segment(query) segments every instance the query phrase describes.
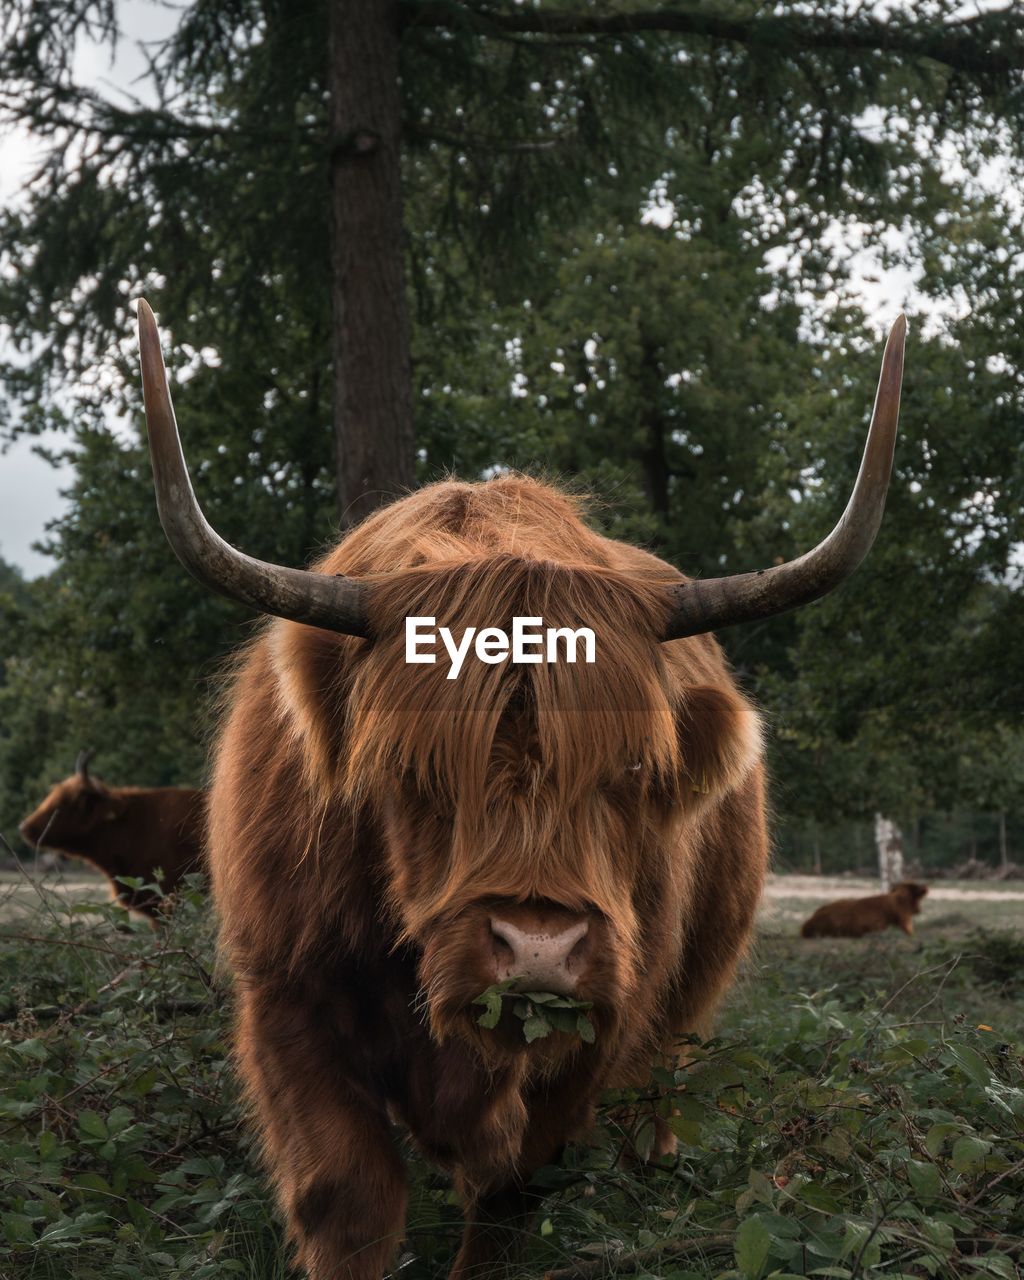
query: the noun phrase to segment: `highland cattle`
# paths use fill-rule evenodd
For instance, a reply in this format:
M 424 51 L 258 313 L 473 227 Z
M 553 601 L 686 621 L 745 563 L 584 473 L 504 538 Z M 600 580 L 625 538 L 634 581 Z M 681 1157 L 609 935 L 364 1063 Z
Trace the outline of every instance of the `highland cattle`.
M 512 474 L 477 484 L 446 481 L 415 492 L 368 517 L 308 572 L 254 560 L 223 542 L 202 517 L 184 464 L 152 311 L 138 304 L 146 408 L 159 511 L 171 544 L 189 571 L 212 588 L 273 617 L 243 657 L 217 748 L 210 808 L 210 861 L 223 950 L 237 982 L 236 1057 L 298 1262 L 312 1280 L 380 1280 L 402 1239 L 408 1180 L 392 1127 L 398 1117 L 424 1153 L 453 1174 L 468 1219 L 453 1275 L 484 1276 L 512 1254 L 535 1202 L 529 1178 L 586 1125 L 603 1086 L 647 1082 L 652 1061 L 673 1057 L 679 1035 L 706 1027 L 748 946 L 768 861 L 761 726 L 710 631 L 803 605 L 839 584 L 865 555 L 880 522 L 897 421 L 904 325 L 898 320 L 888 342 L 862 469 L 841 523 L 819 547 L 791 563 L 732 577 L 692 581 L 650 553 L 603 537 L 585 524 L 578 502 L 552 486 Z M 510 631 L 517 616 L 596 635 L 594 662 L 482 662 L 468 652 L 457 680 L 444 665 L 405 661 L 407 619 L 428 617 L 461 637 L 471 628 Z M 481 1023 L 479 999 L 499 982 L 587 1002 L 591 1036 L 559 1030 L 527 1044 L 511 1009 Z
M 89 753 L 80 753 L 74 774 L 54 785 L 43 801 L 20 825 L 20 834 L 30 846 L 54 850 L 92 865 L 108 879 L 112 897 L 128 909 L 156 920 L 166 907 L 166 901 L 187 874 L 203 868 L 205 835 L 205 793 L 200 790 L 172 787 L 161 788 L 111 787 L 89 773 Z M 148 887 L 133 888 L 120 882 L 119 877 L 139 878 L 147 885 L 158 885 L 163 895 Z
M 920 913 L 921 901 L 928 892 L 927 886 L 911 882 L 900 882 L 887 893 L 854 899 L 844 899 L 820 906 L 804 923 L 801 930 L 802 937 L 837 937 L 856 938 L 891 927 L 899 928 L 908 935 L 913 935 L 913 916 Z

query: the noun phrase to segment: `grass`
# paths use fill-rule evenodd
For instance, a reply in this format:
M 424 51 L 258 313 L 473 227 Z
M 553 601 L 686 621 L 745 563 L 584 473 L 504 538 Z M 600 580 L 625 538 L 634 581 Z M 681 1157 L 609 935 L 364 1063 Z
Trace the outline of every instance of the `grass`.
M 928 902 L 913 940 L 893 932 L 854 942 L 798 939 L 797 924 L 817 903 L 781 897 L 766 912 L 757 949 L 724 1011 L 715 1040 L 688 1046 L 689 1069 L 656 1072 L 662 1103 L 651 1088 L 606 1098 L 597 1128 L 537 1179 L 549 1193 L 529 1238 L 523 1274 L 588 1277 L 628 1273 L 679 1280 L 785 1277 L 1017 1277 L 1024 1237 L 1024 937 L 991 921 L 1020 922 L 1019 905 L 1003 914 L 998 901 Z M 227 999 L 214 969 L 212 933 L 202 892 L 196 885 L 168 929 L 155 936 L 145 924 L 130 925 L 85 882 L 68 894 L 22 885 L 0 892 L 0 1270 L 3 1280 L 208 1280 L 231 1276 L 285 1280 L 281 1235 L 240 1118 L 227 1056 Z M 434 1280 L 449 1265 L 461 1228 L 461 1213 L 447 1182 L 410 1152 L 413 1181 L 403 1280 Z M 638 1164 L 632 1153 L 649 1149 L 656 1105 L 681 1142 L 678 1156 L 651 1165 Z

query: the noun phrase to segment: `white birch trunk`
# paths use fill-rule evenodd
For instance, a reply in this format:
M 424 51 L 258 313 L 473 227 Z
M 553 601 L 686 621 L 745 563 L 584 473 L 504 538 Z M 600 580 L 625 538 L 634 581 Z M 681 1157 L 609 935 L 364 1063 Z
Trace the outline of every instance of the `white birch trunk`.
M 904 879 L 904 860 L 902 834 L 896 823 L 877 812 L 875 818 L 875 837 L 878 854 L 879 874 L 883 892 L 889 892 L 893 886 Z

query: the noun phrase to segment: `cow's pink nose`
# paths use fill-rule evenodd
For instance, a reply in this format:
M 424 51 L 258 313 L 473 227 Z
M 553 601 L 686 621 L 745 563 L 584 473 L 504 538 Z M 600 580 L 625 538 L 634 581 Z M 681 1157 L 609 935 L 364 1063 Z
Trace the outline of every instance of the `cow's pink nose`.
M 587 938 L 589 922 L 581 920 L 562 929 L 546 928 L 536 932 L 528 931 L 498 917 L 491 917 L 490 922 L 492 944 L 498 982 L 515 977 L 514 986 L 520 990 L 546 991 L 567 995 L 574 992 L 587 961 Z

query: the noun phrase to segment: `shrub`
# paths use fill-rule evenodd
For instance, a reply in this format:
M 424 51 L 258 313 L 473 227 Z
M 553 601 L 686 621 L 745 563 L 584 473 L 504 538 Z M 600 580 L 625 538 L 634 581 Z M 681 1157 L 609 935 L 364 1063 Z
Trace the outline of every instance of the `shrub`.
M 836 979 L 817 990 L 800 989 L 808 966 L 800 952 L 765 944 L 760 963 L 732 1003 L 721 1037 L 680 1046 L 690 1065 L 658 1071 L 650 1087 L 608 1096 L 594 1130 L 536 1179 L 549 1194 L 529 1238 L 524 1272 L 563 1280 L 625 1272 L 683 1280 L 705 1277 L 972 1277 L 1014 1277 L 1024 1238 L 1024 1063 L 1011 1035 L 941 1016 L 929 991 L 965 992 L 962 965 L 936 973 L 934 956 L 894 951 L 905 969 L 877 976 L 866 984 L 850 961 L 854 950 L 835 950 Z M 237 1275 L 284 1280 L 286 1270 L 280 1233 L 241 1118 L 226 1047 L 230 1000 L 217 975 L 203 889 L 192 883 L 166 929 L 155 934 L 108 904 L 76 903 L 42 890 L 33 913 L 10 918 L 0 931 L 0 1233 L 7 1249 L 4 1279 L 203 1280 Z M 448 1265 L 461 1228 L 461 1214 L 448 1182 L 409 1153 L 413 1176 L 403 1278 L 427 1280 Z M 658 1113 L 681 1143 L 676 1156 L 643 1166 Z M 976 954 L 1010 956 L 1010 943 L 983 936 Z M 920 1013 L 907 1016 L 906 990 L 915 988 Z

